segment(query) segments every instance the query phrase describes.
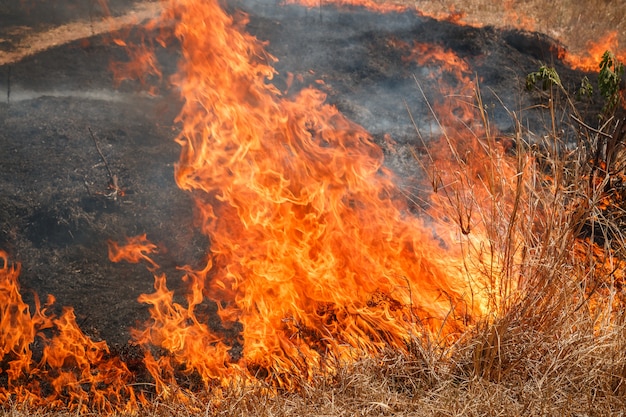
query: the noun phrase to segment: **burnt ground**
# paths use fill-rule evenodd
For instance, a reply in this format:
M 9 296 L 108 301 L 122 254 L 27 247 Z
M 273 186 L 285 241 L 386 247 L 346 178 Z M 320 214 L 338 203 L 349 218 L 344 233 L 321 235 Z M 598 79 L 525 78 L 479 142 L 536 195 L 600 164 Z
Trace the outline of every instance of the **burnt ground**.
M 85 333 L 117 345 L 128 342 L 128 327 L 147 318 L 146 309 L 135 300 L 141 293 L 152 291 L 152 276 L 142 265 L 112 264 L 107 257 L 107 240 L 122 242 L 125 237 L 144 233 L 162 250 L 154 257 L 168 276 L 171 289 L 181 287 L 178 265 L 201 265 L 209 242 L 193 227 L 193 204 L 189 195 L 177 188 L 172 177 L 179 150 L 174 141 L 178 128 L 173 121 L 180 105 L 174 93 L 163 86 L 156 97 L 147 96 L 135 82 L 116 87 L 109 66 L 110 61 L 124 60 L 124 51 L 101 36 L 66 44 L 0 68 L 0 247 L 23 266 L 20 280 L 24 297 L 32 303 L 34 293 L 45 299 L 48 293 L 57 297 L 57 307 L 72 306 Z M 402 61 L 404 53 L 390 46 L 390 39 L 440 44 L 468 61 L 481 82 L 484 99 L 496 124 L 504 132 L 512 132 L 513 122 L 499 101 L 515 112 L 534 103 L 520 89 L 526 74 L 537 69 L 541 62 L 554 63 L 567 87 L 572 89 L 582 76 L 561 66 L 550 53 L 551 41 L 541 35 L 484 28 L 478 29 L 423 18 L 411 13 L 379 15 L 360 9 L 340 11 L 330 7 L 315 10 L 257 2 L 230 4 L 250 12 L 249 31 L 269 43 L 268 50 L 278 58 L 276 85 L 285 90 L 287 72 L 303 76 L 290 89 L 287 95 L 323 79 L 321 87 L 347 116 L 367 127 L 382 144 L 382 134 L 389 133 L 405 148 L 416 144 L 417 139 L 406 109 L 410 108 L 422 129 L 434 124 L 413 77 L 423 82 L 427 97 L 437 96 L 436 82 L 428 81 L 429 70 Z M 109 176 L 90 131 L 126 195 L 113 199 L 108 188 Z M 11 24 L 35 25 L 39 14 L 11 8 Z M 179 54 L 176 45 L 158 52 L 167 74 L 172 72 Z M 389 155 L 388 164 L 403 175 L 410 175 L 403 155 Z M 538 132 L 543 128 L 540 116 L 527 113 Z

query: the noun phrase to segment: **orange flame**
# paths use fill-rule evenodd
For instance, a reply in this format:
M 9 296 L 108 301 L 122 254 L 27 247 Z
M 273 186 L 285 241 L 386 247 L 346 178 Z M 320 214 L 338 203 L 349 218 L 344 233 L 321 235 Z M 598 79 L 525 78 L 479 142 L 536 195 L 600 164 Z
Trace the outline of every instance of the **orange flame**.
M 120 85 L 127 80 L 139 80 L 142 88 L 146 90 L 149 94 L 156 95 L 158 91 L 158 85 L 162 80 L 162 74 L 160 66 L 154 52 L 154 45 L 166 46 L 166 41 L 171 36 L 168 31 L 167 25 L 163 25 L 164 27 L 158 30 L 158 34 L 148 37 L 144 34 L 141 34 L 141 42 L 129 44 L 121 38 L 131 36 L 130 30 L 116 30 L 113 35 L 112 43 L 124 49 L 128 57 L 125 62 L 119 61 L 114 61 L 110 63 L 109 68 L 113 75 L 116 86 Z M 158 19 L 153 18 L 143 25 L 143 29 L 148 32 L 152 32 L 157 31 Z
M 178 118 L 183 125 L 178 141 L 183 147 L 175 178 L 182 189 L 194 190 L 203 231 L 211 238 L 211 260 L 202 271 L 188 271 L 192 286 L 187 309 L 174 303 L 162 277 L 156 278 L 156 293 L 140 299 L 152 305 L 153 322 L 137 335 L 143 344 L 155 344 L 169 350 L 180 362 L 209 378 L 224 377 L 225 347 L 194 317 L 194 308 L 204 296 L 216 302 L 225 325 L 237 322 L 243 326 L 240 369 L 269 372 L 281 383 L 291 384 L 293 371 L 304 376 L 323 364 L 327 354 L 350 359 L 356 350 L 374 352 L 388 345 L 402 348 L 410 337 L 433 331 L 449 333 L 462 328 L 482 311 L 484 301 L 472 291 L 464 275 L 462 253 L 452 247 L 444 248 L 432 228 L 411 214 L 389 171 L 383 165 L 383 154 L 365 130 L 344 118 L 335 108 L 324 103 L 324 93 L 307 88 L 292 100 L 282 99 L 278 90 L 267 82 L 273 76 L 272 57 L 265 53 L 260 42 L 240 30 L 246 19 L 233 20 L 214 2 L 188 0 L 171 3 L 166 17 L 178 23 L 174 32 L 181 42 L 184 56 L 176 82 L 186 102 Z M 200 358 L 208 354 L 180 333 L 189 331 L 215 346 L 217 362 L 205 370 Z
M 155 293 L 141 296 L 139 300 L 150 305 L 151 320 L 132 333 L 139 344 L 146 348 L 147 365 L 161 391 L 166 392 L 168 384 L 175 384 L 175 369 L 199 374 L 207 387 L 241 372 L 271 376 L 280 384 L 293 385 L 295 374 L 307 377 L 316 368 L 328 366 L 327 356 L 348 359 L 364 351 L 373 353 L 386 346 L 403 348 L 409 338 L 432 332 L 447 335 L 463 328 L 488 308 L 487 286 L 494 283 L 493 272 L 484 283 L 480 263 L 495 265 L 498 254 L 476 253 L 477 265 L 469 269 L 453 223 L 429 223 L 412 215 L 389 170 L 383 166 L 383 153 L 365 130 L 344 118 L 335 108 L 324 103 L 326 95 L 314 89 L 305 89 L 292 100 L 284 99 L 271 83 L 273 58 L 263 51 L 263 44 L 241 30 L 247 21 L 245 16 L 228 17 L 216 2 L 170 1 L 163 18 L 177 23 L 174 33 L 180 40 L 184 57 L 175 81 L 185 101 L 178 119 L 183 125 L 178 141 L 183 146 L 175 178 L 182 189 L 194 191 L 202 230 L 211 238 L 210 259 L 201 271 L 185 268 L 189 289 L 186 306 L 176 303 L 163 275 L 155 275 Z M 430 45 L 415 43 L 406 60 L 433 66 L 452 75 L 462 93 L 469 97 L 474 93 L 467 63 L 452 53 Z M 241 323 L 241 358 L 230 356 L 229 346 L 198 317 L 196 309 L 205 299 L 216 303 L 225 328 Z M 130 239 L 123 251 L 113 245 L 111 259 L 144 260 L 158 268 L 142 251 L 147 243 L 143 235 L 137 250 Z M 452 109 L 441 106 L 442 112 L 461 119 L 454 123 L 467 129 L 477 114 L 468 99 Z M 463 199 L 491 198 L 497 187 L 486 188 L 481 197 L 462 189 L 473 184 L 449 185 L 460 179 L 441 175 L 438 179 Z M 484 225 L 468 216 L 458 221 L 464 234 L 475 228 L 469 240 L 479 241 L 485 237 Z M 484 154 L 477 129 L 467 138 L 458 131 L 466 153 Z M 459 149 L 452 147 L 436 157 L 442 163 L 459 162 Z M 506 164 L 501 147 L 493 146 L 506 174 L 513 178 L 516 172 Z M 432 210 L 453 210 L 442 197 L 433 196 Z M 484 163 L 477 162 L 471 178 L 484 183 Z M 149 346 L 159 346 L 164 354 L 154 358 Z
M 285 0 L 286 4 L 298 4 L 311 8 L 317 8 L 329 4 L 339 7 L 362 7 L 376 13 L 388 13 L 395 12 L 400 13 L 412 11 L 421 16 L 428 17 L 438 20 L 445 20 L 456 24 L 482 28 L 486 23 L 479 20 L 470 13 L 457 9 L 453 3 L 447 10 L 441 10 L 436 7 L 428 7 L 421 9 L 401 3 L 388 2 L 382 3 L 375 0 L 327 0 L 323 2 L 319 0 Z M 599 41 L 589 41 L 585 50 L 581 52 L 573 52 L 556 43 L 553 48 L 556 56 L 575 69 L 586 71 L 597 71 L 604 52 L 608 50 L 612 51 L 620 62 L 626 62 L 626 51 L 619 47 L 617 31 L 611 31 L 603 35 Z M 495 24 L 502 27 L 514 28 L 532 32 L 538 30 L 538 25 L 537 19 L 515 10 L 515 2 L 511 0 L 505 0 L 502 4 L 502 9 L 494 14 L 498 19 L 491 19 L 490 24 Z M 558 41 L 564 41 L 563 36 L 557 36 Z
M 220 337 L 210 330 L 206 323 L 202 323 L 196 314 L 195 309 L 203 300 L 201 280 L 192 275 L 191 290 L 187 298 L 188 305 L 185 307 L 173 301 L 173 292 L 167 289 L 165 276 L 158 274 L 155 278 L 155 293 L 138 297 L 140 302 L 150 305 L 151 319 L 142 330 L 133 330 L 133 338 L 148 351 L 151 346 L 156 346 L 170 353 L 157 359 L 148 354 L 146 366 L 156 382 L 158 393 L 169 394 L 171 385 L 176 385 L 174 369 L 179 369 L 186 374 L 197 372 L 208 388 L 216 379 L 226 384 L 231 373 L 227 365 L 230 360 L 229 347 L 222 342 Z
M 576 69 L 597 72 L 604 52 L 608 50 L 612 51 L 616 54 L 616 58 L 621 62 L 626 62 L 626 51 L 620 50 L 617 31 L 613 31 L 608 33 L 597 42 L 588 42 L 586 51 L 579 54 L 572 53 L 565 50 L 559 51 L 559 58 L 563 59 L 567 64 Z
M 94 408 L 107 412 L 136 409 L 137 403 L 135 392 L 129 384 L 132 376 L 125 364 L 117 358 L 110 358 L 106 341 L 94 342 L 78 328 L 73 310 L 66 308 L 58 319 L 48 311 L 55 299 L 51 296 L 42 310 L 37 302 L 35 313 L 31 315 L 27 304 L 22 300 L 17 282 L 20 266 L 9 262 L 6 252 L 0 251 L 0 260 L 3 264 L 0 271 L 0 350 L 2 363 L 7 375 L 7 385 L 0 388 L 0 401 L 6 402 L 10 399 L 35 406 L 58 407 L 67 406 L 82 413 Z M 36 341 L 44 346 L 38 360 L 31 348 Z
M 155 270 L 159 268 L 159 265 L 157 264 L 147 255 L 155 252 L 157 249 L 156 245 L 148 241 L 145 233 L 139 236 L 128 238 L 126 245 L 121 246 L 112 241 L 108 241 L 108 249 L 109 259 L 113 262 L 120 262 L 123 260 L 132 263 L 137 263 L 143 260 L 150 264 L 151 270 Z
M 460 229 L 463 239 L 450 239 L 446 242 L 458 242 L 464 249 L 465 268 L 470 280 L 477 279 L 477 286 L 488 284 L 483 293 L 489 300 L 489 311 L 501 309 L 501 301 L 516 291 L 516 271 L 507 268 L 521 264 L 518 252 L 509 252 L 513 263 L 505 262 L 506 243 L 498 240 L 508 233 L 513 233 L 506 222 L 514 207 L 513 196 L 523 191 L 522 178 L 529 178 L 535 163 L 531 157 L 516 163 L 506 154 L 511 145 L 511 140 L 500 136 L 496 129 L 491 126 L 481 107 L 481 98 L 468 63 L 454 52 L 436 45 L 414 42 L 412 46 L 399 42 L 397 48 L 407 50 L 404 61 L 417 63 L 421 67 L 430 69 L 429 79 L 436 82 L 442 97 L 432 103 L 432 110 L 442 134 L 429 145 L 425 165 L 435 192 L 429 198 L 431 216 L 439 221 L 433 225 L 441 236 L 450 233 L 448 222 L 441 219 L 448 219 Z M 485 245 L 493 247 L 485 252 Z M 443 81 L 452 78 L 452 83 Z M 502 222 L 493 221 L 501 217 Z

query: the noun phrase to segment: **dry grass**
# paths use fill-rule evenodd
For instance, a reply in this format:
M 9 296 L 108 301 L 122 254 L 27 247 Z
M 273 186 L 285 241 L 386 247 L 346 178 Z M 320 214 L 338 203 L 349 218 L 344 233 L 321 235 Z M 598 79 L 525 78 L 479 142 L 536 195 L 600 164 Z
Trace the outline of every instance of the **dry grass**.
M 451 0 L 426 1 L 422 0 L 394 0 L 399 3 L 415 5 L 417 9 L 431 14 L 440 15 L 453 10 L 462 17 L 462 22 L 473 24 L 488 25 L 499 27 L 519 27 L 544 33 L 559 40 L 575 53 L 580 53 L 586 50 L 589 42 L 596 42 L 612 31 L 616 31 L 622 50 L 626 45 L 626 20 L 623 13 L 626 6 L 625 0 L 593 0 L 589 1 L 561 0 L 550 2 L 535 0 L 526 1 L 516 0 L 495 1 L 487 0 L 471 0 L 467 1 Z
M 0 66 L 18 62 L 28 56 L 34 55 L 48 49 L 74 41 L 121 30 L 157 16 L 161 8 L 159 3 L 151 2 L 141 2 L 124 15 L 101 20 L 72 22 L 40 31 L 34 31 L 28 27 L 22 26 L 2 29 L 8 30 L 10 39 L 16 43 L 14 50 L 0 50 Z M 2 32 L 0 32 L 0 40 L 4 41 Z
M 227 388 L 219 399 L 203 404 L 185 405 L 155 402 L 151 408 L 139 412 L 141 416 L 323 416 L 475 416 L 479 415 L 502 416 L 603 416 L 618 415 L 626 406 L 620 381 L 625 363 L 623 329 L 605 329 L 599 334 L 590 330 L 575 330 L 568 326 L 541 331 L 529 328 L 522 322 L 506 326 L 496 325 L 478 330 L 456 350 L 451 357 L 443 359 L 436 352 L 428 352 L 429 357 L 423 357 L 424 352 L 411 350 L 407 353 L 388 352 L 377 358 L 366 358 L 356 363 L 342 367 L 335 376 L 322 376 L 304 386 L 301 392 L 272 394 L 262 384 Z M 16 406 L 7 409 L 3 415 L 17 417 L 28 416 L 57 417 L 76 416 L 72 413 L 23 410 Z M 486 369 L 482 360 L 492 355 L 485 352 L 497 352 L 496 361 Z M 497 345 L 490 334 L 501 331 Z M 487 371 L 488 375 L 476 375 Z
M 492 193 L 491 207 L 482 207 L 477 215 L 487 226 L 491 248 L 512 258 L 499 266 L 508 281 L 495 283 L 504 295 L 493 306 L 493 313 L 451 343 L 433 339 L 410 341 L 405 351 L 392 350 L 342 366 L 334 375 L 320 375 L 313 381 L 302 381 L 303 390 L 296 393 L 273 393 L 262 386 L 234 387 L 226 390 L 219 405 L 206 411 L 212 415 L 306 416 L 407 415 L 460 416 L 492 415 L 505 416 L 602 416 L 623 415 L 626 405 L 626 327 L 620 271 L 625 270 L 619 252 L 624 246 L 617 223 L 622 210 L 617 202 L 604 206 L 599 203 L 616 191 L 610 177 L 623 174 L 623 168 L 615 163 L 603 173 L 598 173 L 598 164 L 613 153 L 615 161 L 623 160 L 624 152 L 621 143 L 625 138 L 619 129 L 618 118 L 611 118 L 597 131 L 582 127 L 574 120 L 570 128 L 577 132 L 577 144 L 566 143 L 558 134 L 566 121 L 549 118 L 554 125 L 545 130 L 554 133 L 538 143 L 525 142 L 528 132 L 518 129 L 513 161 L 517 160 L 517 177 L 508 193 Z M 495 139 L 487 129 L 478 140 L 490 160 L 480 173 L 497 183 L 506 172 Z M 581 118 L 563 91 L 555 87 L 550 94 L 550 103 L 563 103 L 570 115 Z M 472 160 L 464 159 L 458 168 L 465 176 L 476 175 Z M 476 250 L 468 238 L 468 257 Z M 553 116 L 558 112 L 548 106 L 546 111 Z M 471 201 L 474 190 L 464 190 Z M 484 122 L 488 123 L 488 116 L 481 112 Z

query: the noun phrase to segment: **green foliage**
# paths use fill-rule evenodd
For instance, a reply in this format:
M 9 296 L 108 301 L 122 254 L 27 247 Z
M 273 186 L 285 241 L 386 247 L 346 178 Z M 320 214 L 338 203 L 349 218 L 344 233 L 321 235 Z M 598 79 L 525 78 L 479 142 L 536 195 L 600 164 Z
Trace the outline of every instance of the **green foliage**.
M 526 87 L 529 91 L 539 84 L 540 84 L 542 90 L 547 90 L 553 86 L 557 86 L 562 88 L 561 80 L 554 67 L 547 67 L 545 64 L 540 67 L 538 71 L 533 72 L 527 75 L 526 80 Z
M 581 84 L 576 95 L 576 96 L 578 100 L 582 100 L 584 98 L 591 98 L 594 90 L 587 76 L 584 76 L 582 80 L 581 79 Z
M 599 66 L 600 70 L 598 76 L 598 89 L 600 94 L 604 100 L 603 115 L 609 115 L 616 109 L 623 99 L 620 90 L 622 86 L 622 78 L 624 74 L 624 65 L 618 61 L 612 52 L 607 50 L 603 55 L 602 59 Z M 554 87 L 558 87 L 565 93 L 560 77 L 555 68 L 542 64 L 540 68 L 536 71 L 531 73 L 526 76 L 526 89 L 529 91 L 538 88 L 545 91 Z M 585 98 L 590 99 L 593 95 L 595 89 L 586 75 L 581 81 L 581 83 L 576 93 L 576 97 L 579 101 Z
M 624 65 L 618 61 L 612 52 L 607 50 L 603 55 L 600 65 L 600 71 L 598 77 L 598 85 L 600 93 L 606 101 L 603 111 L 606 113 L 612 112 L 620 102 L 620 87 L 622 76 L 624 72 Z

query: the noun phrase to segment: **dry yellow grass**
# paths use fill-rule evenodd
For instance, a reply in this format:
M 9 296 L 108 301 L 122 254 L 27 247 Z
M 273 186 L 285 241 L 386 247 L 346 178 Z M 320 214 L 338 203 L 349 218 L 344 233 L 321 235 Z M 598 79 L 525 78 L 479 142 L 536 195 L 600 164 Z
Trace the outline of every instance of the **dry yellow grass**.
M 451 0 L 426 1 L 420 0 L 394 0 L 401 4 L 415 5 L 417 9 L 433 15 L 444 15 L 452 10 L 463 16 L 461 21 L 469 24 L 490 25 L 498 27 L 519 27 L 541 32 L 559 40 L 575 53 L 580 53 L 586 50 L 589 42 L 597 42 L 613 31 L 617 32 L 619 44 L 622 50 L 626 49 L 626 19 L 623 12 L 626 8 L 626 0 L 593 0 L 589 1 L 559 0 L 551 2 L 533 0 L 529 1 L 513 0 L 498 1 L 484 0 L 471 0 L 467 1 Z

